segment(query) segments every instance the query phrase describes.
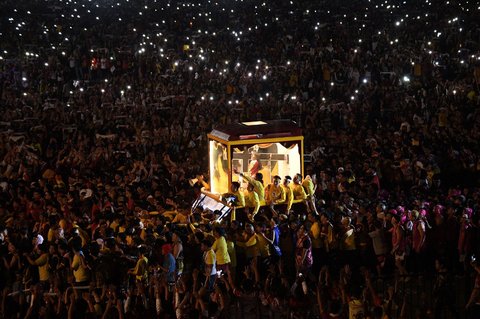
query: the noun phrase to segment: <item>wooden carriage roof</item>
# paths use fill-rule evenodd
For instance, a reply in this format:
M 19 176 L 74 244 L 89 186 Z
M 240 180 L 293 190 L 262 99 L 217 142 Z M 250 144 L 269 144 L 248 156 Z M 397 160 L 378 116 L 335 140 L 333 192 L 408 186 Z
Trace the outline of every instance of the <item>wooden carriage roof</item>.
M 226 141 L 234 141 L 243 140 L 262 139 L 288 137 L 302 136 L 302 131 L 296 122 L 289 120 L 270 120 L 268 121 L 260 121 L 244 122 L 225 125 L 221 125 L 212 130 L 212 132 L 208 135 Z

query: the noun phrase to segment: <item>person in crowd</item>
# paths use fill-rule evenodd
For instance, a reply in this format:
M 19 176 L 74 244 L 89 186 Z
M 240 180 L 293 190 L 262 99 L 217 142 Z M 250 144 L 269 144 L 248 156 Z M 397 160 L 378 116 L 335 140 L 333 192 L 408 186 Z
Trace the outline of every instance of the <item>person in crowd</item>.
M 297 241 L 295 251 L 295 256 L 297 273 L 299 274 L 301 273 L 307 276 L 311 274 L 311 268 L 313 264 L 312 246 L 312 242 L 304 225 L 301 225 L 297 231 Z
M 180 233 L 174 231 L 172 235 L 172 253 L 175 259 L 175 263 L 177 268 L 176 270 L 176 274 L 177 276 L 181 276 L 183 272 L 184 268 L 184 250 L 182 242 Z
M 293 191 L 291 187 L 291 183 L 292 179 L 290 176 L 285 176 L 282 186 L 284 190 L 286 198 L 285 203 L 286 206 L 284 212 L 287 216 L 289 215 L 293 204 L 294 198 Z
M 405 267 L 406 252 L 405 231 L 401 223 L 400 216 L 396 212 L 392 215 L 391 219 L 392 229 L 391 227 L 392 249 L 391 253 L 394 257 L 395 265 L 397 267 L 400 276 L 404 276 L 408 273 Z
M 419 212 L 417 210 L 413 210 L 410 214 L 410 219 L 413 223 L 412 228 L 412 253 L 411 257 L 413 261 L 414 268 L 416 272 L 421 272 L 424 270 L 425 244 L 426 232 L 426 228 L 425 223 L 421 217 Z
M 79 286 L 89 285 L 89 278 L 90 268 L 81 247 L 81 245 L 78 241 L 72 242 L 73 257 L 70 262 L 70 266 L 73 271 L 73 273 L 75 280 L 75 284 Z
M 313 176 L 307 175 L 305 178 L 302 183 L 302 185 L 304 189 L 307 196 L 306 199 L 307 208 L 308 212 L 313 212 L 316 214 L 318 214 L 316 207 L 315 201 L 316 201 L 315 197 L 316 187 L 316 174 L 311 175 Z
M 266 202 L 270 210 L 275 217 L 278 217 L 278 213 L 274 206 L 282 204 L 286 201 L 286 196 L 284 188 L 281 185 L 281 177 L 276 174 L 273 178 L 273 183 L 268 185 L 265 190 Z
M 216 268 L 219 272 L 220 271 L 231 279 L 230 267 L 231 261 L 230 255 L 228 249 L 225 230 L 221 227 L 214 227 L 213 233 L 215 240 L 210 248 L 215 252 Z
M 203 240 L 201 243 L 201 249 L 203 252 L 204 274 L 205 276 L 205 287 L 210 293 L 213 289 L 215 281 L 217 277 L 217 271 L 216 264 L 217 266 L 216 258 L 216 254 L 210 246 L 210 242 L 207 240 Z M 223 273 L 220 269 L 218 273 Z
M 303 201 L 307 199 L 307 195 L 304 188 L 302 184 L 302 178 L 301 174 L 296 174 L 293 179 L 292 189 L 293 195 L 295 201 Z
M 239 177 L 245 178 L 246 181 L 253 186 L 255 192 L 258 196 L 261 206 L 265 205 L 265 190 L 263 182 L 263 177 L 262 173 L 256 173 L 256 174 L 253 178 L 250 176 L 242 174 L 244 173 L 239 173 Z
M 248 211 L 247 216 L 249 221 L 253 222 L 255 217 L 259 211 L 261 206 L 261 203 L 257 193 L 254 189 L 254 185 L 250 183 L 249 182 L 245 195 L 245 206 Z
M 48 264 L 49 258 L 48 247 L 46 243 L 42 243 L 37 246 L 35 252 L 38 257 L 34 259 L 27 253 L 24 253 L 24 256 L 30 265 L 38 267 L 38 283 L 40 283 L 43 288 L 48 290 L 50 283 L 49 281 L 50 277 L 49 262 Z

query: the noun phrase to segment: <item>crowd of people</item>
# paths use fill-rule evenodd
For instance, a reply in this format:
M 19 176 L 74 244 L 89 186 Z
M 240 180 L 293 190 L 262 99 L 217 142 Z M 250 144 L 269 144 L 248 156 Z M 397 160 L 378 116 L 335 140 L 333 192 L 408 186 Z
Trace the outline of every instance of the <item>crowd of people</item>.
M 480 160 L 480 53 L 479 4 L 472 1 L 252 1 L 162 1 L 6 0 L 0 2 L 0 318 L 369 318 L 480 318 Z M 310 160 L 304 167 L 312 183 L 301 183 L 304 176 L 276 177 L 271 181 L 252 180 L 248 192 L 267 201 L 251 214 L 237 214 L 214 224 L 211 212 L 190 208 L 208 176 L 208 143 L 205 135 L 218 125 L 259 119 L 293 119 L 302 127 Z M 306 194 L 286 209 L 277 207 L 272 190 L 283 189 L 286 195 L 295 188 Z M 188 180 L 197 177 L 201 179 L 192 187 Z

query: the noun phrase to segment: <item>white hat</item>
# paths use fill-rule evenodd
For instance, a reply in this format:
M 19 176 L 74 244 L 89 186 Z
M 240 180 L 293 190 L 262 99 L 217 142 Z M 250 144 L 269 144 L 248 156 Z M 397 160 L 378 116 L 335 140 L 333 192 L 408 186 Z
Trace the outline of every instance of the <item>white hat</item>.
M 86 198 L 90 198 L 93 194 L 93 191 L 90 189 L 81 189 L 79 192 L 80 196 L 81 196 L 86 199 Z
M 43 236 L 41 234 L 37 234 L 36 237 L 35 245 L 37 246 L 42 244 L 44 240 Z

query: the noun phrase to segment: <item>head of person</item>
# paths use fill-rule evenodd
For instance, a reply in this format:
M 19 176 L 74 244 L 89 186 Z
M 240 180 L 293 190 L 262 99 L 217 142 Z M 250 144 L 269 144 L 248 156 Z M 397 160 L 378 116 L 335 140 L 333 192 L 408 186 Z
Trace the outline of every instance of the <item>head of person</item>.
M 203 232 L 198 231 L 194 233 L 193 238 L 194 236 L 194 240 L 197 244 L 201 244 L 201 243 L 205 238 L 205 236 Z
M 309 213 L 308 216 L 308 220 L 312 223 L 317 222 L 319 220 L 319 216 L 313 212 L 311 213 Z
M 300 224 L 298 227 L 297 231 L 297 235 L 299 238 L 304 236 L 308 233 L 307 232 L 306 228 L 304 224 Z
M 172 242 L 176 242 L 181 241 L 181 238 L 178 232 L 174 231 L 172 234 Z
M 8 245 L 8 251 L 13 254 L 16 253 L 17 250 L 15 246 L 12 242 L 9 242 Z
M 255 176 L 255 180 L 259 181 L 263 183 L 263 174 L 261 173 L 256 173 Z
M 232 192 L 237 192 L 240 188 L 240 183 L 238 182 L 232 182 L 231 189 Z
M 285 176 L 284 180 L 284 184 L 285 186 L 289 186 L 292 180 L 293 179 L 289 176 Z
M 223 236 L 225 236 L 225 230 L 221 227 L 218 226 L 214 228 L 213 233 L 213 234 L 215 238 L 219 238 Z
M 394 226 L 400 223 L 401 218 L 400 215 L 396 214 L 392 215 L 390 216 L 392 216 L 391 221 L 392 225 L 394 225 Z
M 415 220 L 419 219 L 420 215 L 419 211 L 415 210 L 413 210 L 410 212 L 410 216 L 409 216 L 411 221 L 417 221 Z
M 38 253 L 39 252 L 41 254 L 47 253 L 49 250 L 49 245 L 45 244 L 47 243 L 43 243 L 37 246 Z
M 435 268 L 438 272 L 445 271 L 446 267 L 446 265 L 445 260 L 441 257 L 437 257 L 435 260 Z
M 277 175 L 276 174 L 273 178 L 273 184 L 276 186 L 280 185 L 281 181 L 281 177 Z
M 262 222 L 255 224 L 255 229 L 257 233 L 262 233 L 266 231 L 266 224 Z
M 142 245 L 143 246 L 140 246 L 138 250 L 138 254 L 140 257 L 145 256 L 147 252 L 147 248 L 146 247 Z
M 342 225 L 342 226 L 346 228 L 351 226 L 351 218 L 349 217 L 343 217 L 341 221 Z
M 207 239 L 203 239 L 201 242 L 200 247 L 202 251 L 206 251 L 210 250 L 211 245 L 209 241 Z
M 296 220 L 290 220 L 289 223 L 290 229 L 293 231 L 297 231 L 299 227 L 299 222 Z
M 272 217 L 269 221 L 269 225 L 272 229 L 273 228 L 278 225 L 278 218 L 276 217 Z
M 320 219 L 320 220 L 322 224 L 325 224 L 329 223 L 329 219 L 327 215 L 325 213 L 321 214 Z
M 249 235 L 253 235 L 255 233 L 254 226 L 251 224 L 246 224 L 245 227 L 245 232 Z
M 300 184 L 302 181 L 302 176 L 301 174 L 297 174 L 295 175 L 293 180 L 295 184 Z
M 164 244 L 162 247 L 162 255 L 168 255 L 172 250 L 172 246 L 169 244 Z
M 249 183 L 247 187 L 247 191 L 249 192 L 253 192 L 254 190 L 254 185 L 250 183 Z
M 329 312 L 331 315 L 340 317 L 342 310 L 342 306 L 341 302 L 340 302 L 336 300 L 332 300 L 332 301 L 329 305 Z

